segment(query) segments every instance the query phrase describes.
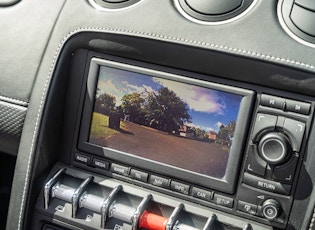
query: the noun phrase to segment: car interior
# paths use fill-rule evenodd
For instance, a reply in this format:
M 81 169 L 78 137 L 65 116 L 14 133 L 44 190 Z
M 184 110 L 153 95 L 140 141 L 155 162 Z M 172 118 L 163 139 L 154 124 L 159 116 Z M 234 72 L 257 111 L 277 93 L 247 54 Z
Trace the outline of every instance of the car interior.
M 311 0 L 48 0 L 0 0 L 0 229 L 13 230 L 88 230 L 101 229 L 130 230 L 228 230 L 315 229 L 315 127 L 313 122 L 315 101 L 315 2 Z

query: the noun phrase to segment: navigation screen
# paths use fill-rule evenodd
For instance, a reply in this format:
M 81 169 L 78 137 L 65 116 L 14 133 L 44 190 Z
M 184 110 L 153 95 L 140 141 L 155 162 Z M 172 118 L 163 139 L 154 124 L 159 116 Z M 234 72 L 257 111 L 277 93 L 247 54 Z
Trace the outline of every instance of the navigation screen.
M 101 66 L 99 73 L 95 96 L 95 101 L 89 137 L 89 142 L 98 145 L 157 162 L 220 179 L 224 177 L 226 170 L 231 148 L 238 116 L 242 96 L 208 88 L 176 81 L 105 66 Z

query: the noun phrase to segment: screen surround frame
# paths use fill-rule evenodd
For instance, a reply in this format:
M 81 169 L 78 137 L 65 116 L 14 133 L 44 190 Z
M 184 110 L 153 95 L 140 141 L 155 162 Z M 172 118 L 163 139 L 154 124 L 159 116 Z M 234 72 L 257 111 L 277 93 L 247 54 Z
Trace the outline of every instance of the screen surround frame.
M 142 170 L 150 174 L 159 175 L 172 179 L 190 184 L 231 194 L 235 193 L 235 187 L 238 182 L 240 169 L 245 150 L 249 125 L 251 118 L 252 109 L 254 100 L 255 92 L 251 90 L 225 85 L 218 83 L 214 83 L 210 76 L 209 81 L 192 78 L 194 74 L 175 74 L 163 67 L 150 65 L 146 63 L 110 56 L 104 59 L 93 57 L 87 63 L 88 68 L 85 85 L 83 88 L 84 100 L 81 122 L 79 129 L 77 148 L 82 151 L 101 157 L 113 163 L 118 163 L 133 168 Z M 234 136 L 233 143 L 230 150 L 226 171 L 224 178 L 220 179 L 176 167 L 141 157 L 109 148 L 94 144 L 89 142 L 90 128 L 92 120 L 92 114 L 94 110 L 95 96 L 99 74 L 100 66 L 106 66 L 127 71 L 148 75 L 152 75 L 161 78 L 212 89 L 234 94 L 242 96 Z

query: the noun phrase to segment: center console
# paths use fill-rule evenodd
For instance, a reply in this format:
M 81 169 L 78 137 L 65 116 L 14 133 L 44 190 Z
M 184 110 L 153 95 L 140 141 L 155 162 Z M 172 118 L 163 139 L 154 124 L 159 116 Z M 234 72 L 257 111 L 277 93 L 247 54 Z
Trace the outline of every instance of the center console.
M 72 82 L 68 105 L 73 103 L 66 114 L 66 119 L 72 126 L 65 122 L 64 129 L 71 137 L 67 143 L 69 152 L 64 153 L 70 164 L 57 163 L 50 173 L 36 203 L 34 223 L 44 229 L 268 229 L 276 228 L 286 230 L 300 173 L 314 109 L 311 98 L 251 84 L 223 80 L 217 77 L 195 73 L 120 57 L 87 51 L 84 67 L 77 68 L 79 63 L 73 60 L 70 76 Z

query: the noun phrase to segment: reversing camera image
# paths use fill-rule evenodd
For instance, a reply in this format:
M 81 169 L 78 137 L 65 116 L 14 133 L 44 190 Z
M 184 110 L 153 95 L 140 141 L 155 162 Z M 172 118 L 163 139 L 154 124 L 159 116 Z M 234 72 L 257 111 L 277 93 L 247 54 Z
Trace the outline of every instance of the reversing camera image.
M 89 139 L 90 143 L 106 147 L 140 157 L 194 172 L 217 178 L 223 178 L 225 173 L 230 152 L 242 96 L 153 76 L 146 75 L 110 67 L 102 66 L 99 75 L 96 92 Z

